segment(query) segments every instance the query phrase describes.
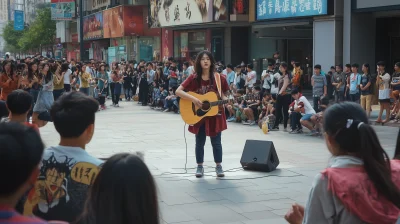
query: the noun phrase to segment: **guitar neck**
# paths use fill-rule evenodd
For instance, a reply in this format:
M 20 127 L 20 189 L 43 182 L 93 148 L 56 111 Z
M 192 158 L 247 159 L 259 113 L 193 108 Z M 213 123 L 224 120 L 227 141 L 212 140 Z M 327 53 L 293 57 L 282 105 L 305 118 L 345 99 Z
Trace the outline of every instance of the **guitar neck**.
M 215 106 L 222 105 L 228 103 L 234 99 L 229 99 L 227 100 L 221 100 L 213 102 L 210 103 L 211 106 Z M 236 100 L 238 99 L 242 99 L 246 100 L 252 98 L 252 96 L 244 96 L 236 98 Z

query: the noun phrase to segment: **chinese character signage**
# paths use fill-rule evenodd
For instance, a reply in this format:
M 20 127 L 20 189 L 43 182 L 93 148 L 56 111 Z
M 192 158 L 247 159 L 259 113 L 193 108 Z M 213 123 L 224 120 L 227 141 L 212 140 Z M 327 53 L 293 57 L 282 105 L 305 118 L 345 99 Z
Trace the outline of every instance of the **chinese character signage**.
M 14 12 L 14 30 L 19 31 L 25 30 L 24 29 L 24 11 L 16 10 Z
M 75 0 L 51 0 L 51 19 L 54 20 L 71 20 L 75 18 L 76 11 Z
M 98 39 L 103 38 L 103 14 L 102 12 L 98 12 L 100 13 L 93 14 L 89 16 L 83 18 L 83 39 L 85 40 Z
M 327 0 L 257 0 L 257 20 L 275 19 L 295 17 L 314 16 L 323 15 L 327 15 L 328 6 L 327 5 Z
M 147 19 L 148 27 L 155 28 L 182 25 L 210 22 L 212 21 L 214 0 L 166 0 L 162 1 L 158 0 L 150 0 L 149 7 L 149 15 Z M 215 1 L 217 6 L 221 5 L 223 1 Z

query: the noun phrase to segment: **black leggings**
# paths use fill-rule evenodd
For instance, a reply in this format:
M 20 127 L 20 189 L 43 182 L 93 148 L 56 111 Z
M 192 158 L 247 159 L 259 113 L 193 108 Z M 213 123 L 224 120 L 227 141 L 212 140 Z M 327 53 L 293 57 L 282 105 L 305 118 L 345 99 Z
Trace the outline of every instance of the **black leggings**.
M 291 96 L 288 94 L 284 94 L 286 95 L 278 95 L 277 98 L 275 112 L 276 110 L 276 118 L 275 122 L 274 127 L 279 127 L 279 123 L 282 117 L 282 112 L 283 114 L 283 120 L 284 128 L 287 128 L 287 124 L 289 119 L 289 113 L 288 113 L 290 102 L 291 104 Z

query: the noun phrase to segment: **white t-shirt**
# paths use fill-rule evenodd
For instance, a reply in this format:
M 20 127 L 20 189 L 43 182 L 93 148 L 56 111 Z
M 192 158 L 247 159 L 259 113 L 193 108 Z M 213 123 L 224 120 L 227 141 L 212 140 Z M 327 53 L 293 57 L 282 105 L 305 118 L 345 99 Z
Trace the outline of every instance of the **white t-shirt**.
M 266 89 L 271 89 L 271 84 L 270 86 L 271 80 L 271 74 L 267 73 L 267 70 L 264 70 L 262 73 L 262 77 L 266 76 L 263 81 L 263 88 Z M 270 74 L 269 75 L 269 76 L 266 75 Z
M 194 66 L 189 66 L 187 70 L 187 71 L 189 75 L 194 74 L 195 70 L 194 72 Z
M 71 83 L 70 78 L 70 76 L 72 73 L 71 69 L 68 69 L 65 74 L 64 77 L 64 84 L 70 84 Z
M 271 80 L 271 94 L 278 94 L 279 88 L 277 84 L 280 77 L 281 77 L 280 73 L 275 73 L 273 76 L 273 77 L 275 80 L 275 82 L 276 84 L 273 83 L 273 80 Z
M 314 114 L 316 113 L 314 109 L 313 108 L 310 103 L 305 96 L 301 96 L 298 100 L 295 100 L 295 104 L 294 107 L 295 109 L 298 108 L 299 103 L 302 102 L 304 104 L 304 108 L 305 112 L 304 114 Z
M 247 78 L 251 78 L 251 80 L 247 82 L 248 84 L 247 86 L 250 88 L 254 87 L 253 86 L 256 82 L 257 78 L 256 73 L 255 71 L 252 71 L 247 73 Z

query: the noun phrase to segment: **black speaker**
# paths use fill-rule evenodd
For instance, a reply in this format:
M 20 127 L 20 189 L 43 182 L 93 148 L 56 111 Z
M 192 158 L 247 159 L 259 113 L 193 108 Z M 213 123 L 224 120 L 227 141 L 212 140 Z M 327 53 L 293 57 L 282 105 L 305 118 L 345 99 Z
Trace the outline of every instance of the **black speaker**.
M 242 156 L 240 162 L 242 166 L 245 170 L 252 170 L 259 171 L 270 172 L 276 169 L 279 164 L 279 160 L 272 141 L 247 140 L 245 144 Z

